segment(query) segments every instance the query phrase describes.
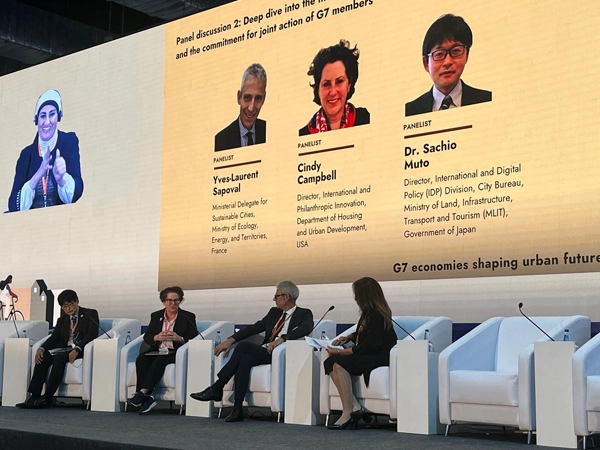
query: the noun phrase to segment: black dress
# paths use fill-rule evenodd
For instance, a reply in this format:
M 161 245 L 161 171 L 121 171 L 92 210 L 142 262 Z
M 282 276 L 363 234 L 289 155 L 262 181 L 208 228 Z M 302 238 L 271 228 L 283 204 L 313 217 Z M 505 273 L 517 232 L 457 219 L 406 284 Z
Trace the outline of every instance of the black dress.
M 352 375 L 364 375 L 365 383 L 368 387 L 371 371 L 379 367 L 389 366 L 389 353 L 391 349 L 397 343 L 397 337 L 392 325 L 389 329 L 385 329 L 385 323 L 383 315 L 377 311 L 373 311 L 367 316 L 361 316 L 358 323 L 357 332 L 352 335 L 352 341 L 357 342 L 352 348 L 353 354 L 349 355 L 332 355 L 324 361 L 325 374 L 330 374 L 333 368 L 333 364 L 337 363 Z

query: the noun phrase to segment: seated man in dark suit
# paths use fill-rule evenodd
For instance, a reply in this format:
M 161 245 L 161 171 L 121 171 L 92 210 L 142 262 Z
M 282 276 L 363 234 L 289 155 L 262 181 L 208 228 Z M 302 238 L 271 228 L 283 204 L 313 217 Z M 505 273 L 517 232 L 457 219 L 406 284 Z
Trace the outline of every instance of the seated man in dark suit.
M 99 318 L 97 310 L 80 307 L 78 297 L 74 290 L 66 290 L 60 293 L 57 300 L 64 313 L 58 320 L 52 334 L 41 346 L 35 354 L 35 367 L 28 391 L 31 395 L 25 402 L 15 405 L 21 408 L 41 408 L 52 404 L 52 399 L 62 380 L 67 363 L 72 363 L 77 359 L 82 358 L 85 346 L 98 336 Z M 53 355 L 49 352 L 54 349 L 65 349 Z M 43 383 L 47 384 L 43 395 L 41 395 Z M 47 380 L 48 370 L 51 366 L 51 372 Z
M 473 40 L 471 29 L 462 17 L 446 14 L 438 19 L 431 25 L 424 38 L 422 49 L 422 60 L 424 68 L 429 74 L 434 84 L 431 90 L 405 105 L 405 115 L 409 116 L 491 101 L 493 94 L 489 91 L 473 88 L 466 84 L 460 79 L 468 59 Z
M 235 422 L 243 420 L 242 404 L 249 384 L 250 372 L 253 366 L 271 363 L 273 350 L 287 340 L 293 340 L 300 339 L 310 334 L 313 328 L 313 316 L 311 310 L 299 307 L 295 304 L 300 292 L 298 288 L 292 281 L 283 281 L 277 284 L 276 293 L 273 299 L 276 303 L 276 307 L 271 308 L 265 317 L 255 323 L 240 330 L 216 347 L 214 353 L 216 357 L 223 352 L 228 353 L 232 344 L 259 333 L 265 332 L 265 336 L 262 346 L 248 342 L 240 342 L 236 347 L 232 356 L 218 374 L 218 380 L 211 386 L 201 392 L 191 394 L 192 398 L 202 401 L 221 401 L 224 387 L 232 377 L 235 377 L 234 408 L 230 415 L 226 418 L 226 422 Z
M 215 137 L 215 151 L 219 151 L 265 143 L 266 141 L 266 121 L 257 118 L 266 98 L 266 87 L 267 79 L 266 72 L 261 64 L 255 63 L 247 68 L 244 72 L 240 89 L 237 93 L 237 101 L 240 108 L 239 116 L 228 126 L 219 132 Z

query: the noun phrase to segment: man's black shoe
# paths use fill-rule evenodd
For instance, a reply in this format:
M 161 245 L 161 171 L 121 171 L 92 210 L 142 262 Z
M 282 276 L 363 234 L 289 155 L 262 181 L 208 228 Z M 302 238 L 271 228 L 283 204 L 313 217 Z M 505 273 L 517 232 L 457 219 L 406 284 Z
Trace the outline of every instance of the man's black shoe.
M 26 409 L 33 409 L 34 401 L 34 399 L 31 395 L 25 402 L 19 403 L 15 405 L 17 408 Z
M 212 388 L 213 387 L 209 387 L 204 390 L 200 392 L 190 394 L 190 397 L 196 400 L 203 401 L 221 401 L 223 396 L 223 391 L 218 391 Z
M 234 407 L 231 413 L 226 417 L 225 421 L 228 422 L 236 422 L 243 421 L 244 419 L 243 413 L 243 409 L 240 407 Z
M 44 397 L 40 397 L 33 400 L 31 408 L 36 409 L 40 409 L 45 407 L 49 405 L 49 403 Z

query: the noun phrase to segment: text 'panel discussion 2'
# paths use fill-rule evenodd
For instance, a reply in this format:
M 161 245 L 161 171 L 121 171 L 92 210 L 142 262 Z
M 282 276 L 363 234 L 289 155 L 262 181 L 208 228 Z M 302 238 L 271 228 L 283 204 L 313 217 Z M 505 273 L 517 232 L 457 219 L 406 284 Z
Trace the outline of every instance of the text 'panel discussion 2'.
M 600 448 L 600 210 L 591 204 L 600 196 L 600 95 L 591 89 L 600 73 L 600 5 L 594 0 L 463 1 L 449 6 L 430 0 L 0 0 L 0 232 L 4 239 L 0 272 L 0 449 L 121 450 L 186 449 L 448 449 Z

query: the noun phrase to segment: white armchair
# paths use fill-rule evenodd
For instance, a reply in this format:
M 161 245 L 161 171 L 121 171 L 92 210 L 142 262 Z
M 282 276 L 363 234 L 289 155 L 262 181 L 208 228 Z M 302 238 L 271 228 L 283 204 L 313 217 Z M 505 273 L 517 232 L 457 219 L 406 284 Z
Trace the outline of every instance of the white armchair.
M 390 352 L 390 365 L 376 369 L 371 372 L 369 387 L 366 387 L 363 376 L 352 376 L 353 391 L 360 404 L 368 411 L 375 414 L 389 415 L 391 419 L 396 419 L 397 411 L 396 374 L 397 349 L 395 345 Z M 432 343 L 436 352 L 443 350 L 452 342 L 452 320 L 446 317 L 412 316 L 395 316 L 392 318 L 413 335 L 417 340 L 423 339 L 425 330 L 429 328 L 430 334 L 429 339 Z M 342 410 L 342 405 L 337 389 L 330 376 L 326 375 L 322 367 L 320 373 L 320 413 L 327 415 L 327 424 L 332 410 Z M 394 329 L 399 340 L 413 340 L 394 323 Z M 356 329 L 356 324 L 343 332 L 340 336 L 354 333 Z M 323 361 L 329 356 L 326 352 L 322 352 Z
M 250 381 L 244 404 L 249 406 L 270 408 L 271 412 L 277 413 L 279 423 L 285 407 L 285 364 L 286 346 L 284 342 L 273 350 L 271 364 L 260 365 L 252 368 L 250 374 Z M 310 335 L 319 339 L 324 331 L 328 338 L 336 334 L 336 322 L 329 320 L 322 320 Z M 215 406 L 219 407 L 219 418 L 223 407 L 233 406 L 234 384 L 234 377 L 225 386 L 223 392 L 223 398 L 221 402 L 215 402 Z M 235 348 L 237 343 L 232 346 L 228 356 L 221 354 L 215 360 L 214 374 L 215 378 L 220 370 L 227 363 Z M 264 334 L 248 337 L 248 341 L 261 344 L 264 338 Z
M 485 423 L 516 427 L 527 432 L 530 443 L 532 431 L 536 429 L 535 414 L 534 341 L 548 341 L 547 337 L 524 317 L 513 317 L 507 318 L 497 317 L 488 320 L 452 344 L 441 353 L 439 361 L 439 392 L 440 420 L 442 424 L 446 424 L 446 436 L 452 423 Z M 590 318 L 582 316 L 568 317 L 536 317 L 531 319 L 556 340 L 562 340 L 565 328 L 569 328 L 571 339 L 580 346 L 590 338 Z
M 0 324 L 0 396 L 2 395 L 4 358 L 4 352 L 5 340 L 9 338 L 15 338 L 19 337 L 24 338 L 29 338 L 31 342 L 34 342 L 40 340 L 48 335 L 49 325 L 47 321 L 15 321 L 14 323 L 11 321 L 2 321 Z M 17 329 L 14 328 L 16 324 Z
M 180 407 L 180 414 L 183 414 L 186 402 L 187 371 L 188 351 L 189 344 L 185 343 L 177 350 L 175 363 L 167 365 L 163 376 L 155 388 L 152 395 L 157 400 L 163 400 L 173 402 Z M 137 380 L 135 362 L 139 354 L 141 345 L 143 341 L 143 334 L 121 350 L 119 393 L 119 401 L 124 403 L 125 411 L 127 407 L 127 401 L 136 391 Z M 196 325 L 200 334 L 195 339 L 214 340 L 218 332 L 223 336 L 230 336 L 235 331 L 233 322 L 213 321 L 197 321 Z
M 93 353 L 94 340 L 85 345 L 83 358 L 75 360 L 73 363 L 68 363 L 61 383 L 55 396 L 60 397 L 79 397 L 87 404 L 88 409 L 90 405 L 92 385 Z M 111 338 L 116 337 L 123 340 L 129 331 L 133 339 L 139 335 L 141 326 L 139 320 L 121 318 L 117 319 L 104 318 L 106 319 L 100 319 L 97 339 L 109 339 L 104 330 Z M 32 348 L 32 368 L 35 363 L 34 360 L 36 351 L 50 336 L 46 336 L 45 338 L 35 343 Z
M 573 395 L 574 421 L 575 435 L 583 437 L 583 448 L 586 448 L 586 438 L 589 434 L 600 432 L 600 334 L 598 334 L 576 351 L 573 357 Z

